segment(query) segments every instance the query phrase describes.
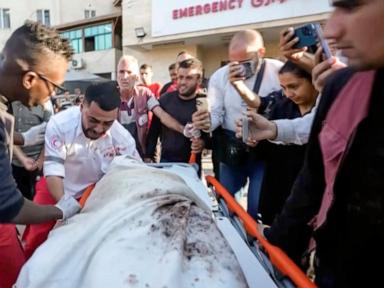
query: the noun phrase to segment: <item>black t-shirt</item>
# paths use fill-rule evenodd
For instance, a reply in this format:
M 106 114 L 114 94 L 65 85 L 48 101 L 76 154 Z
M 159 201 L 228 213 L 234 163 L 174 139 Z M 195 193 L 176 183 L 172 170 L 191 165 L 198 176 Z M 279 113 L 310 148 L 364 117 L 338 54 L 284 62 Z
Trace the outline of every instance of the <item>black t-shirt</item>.
M 191 141 L 182 134 L 171 129 L 161 124 L 160 120 L 154 115 L 148 137 L 147 146 L 147 157 L 153 157 L 158 137 L 160 134 L 161 146 L 161 159 L 170 162 L 188 162 L 191 151 Z M 159 100 L 161 108 L 177 120 L 180 124 L 184 125 L 192 121 L 192 115 L 196 110 L 196 99 L 186 100 L 181 99 L 178 95 L 178 91 L 167 93 L 161 96 Z
M 22 195 L 18 189 L 14 180 L 11 172 L 11 168 L 9 158 L 7 151 L 5 129 L 3 122 L 0 119 L 0 222 L 4 223 L 9 221 L 13 219 L 19 212 L 23 204 L 24 199 Z

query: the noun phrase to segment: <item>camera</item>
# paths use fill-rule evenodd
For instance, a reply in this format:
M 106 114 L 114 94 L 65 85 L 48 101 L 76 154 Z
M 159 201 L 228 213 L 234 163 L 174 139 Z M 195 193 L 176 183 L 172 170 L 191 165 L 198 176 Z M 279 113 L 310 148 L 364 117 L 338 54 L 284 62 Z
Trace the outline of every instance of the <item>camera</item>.
M 253 70 L 254 63 L 251 61 L 246 61 L 248 62 L 243 62 L 239 63 L 240 68 L 241 66 L 241 72 L 237 75 L 240 77 L 244 77 L 246 79 L 251 78 L 254 74 L 254 68 Z

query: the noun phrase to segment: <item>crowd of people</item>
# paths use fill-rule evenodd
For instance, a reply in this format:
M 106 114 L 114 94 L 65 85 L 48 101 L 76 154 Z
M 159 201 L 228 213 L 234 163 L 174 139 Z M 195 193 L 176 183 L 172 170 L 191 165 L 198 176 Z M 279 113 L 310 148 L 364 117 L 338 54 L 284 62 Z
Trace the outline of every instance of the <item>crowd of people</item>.
M 107 81 L 90 85 L 78 105 L 62 111 L 52 111 L 50 97 L 62 88 L 68 61 L 73 53 L 68 41 L 61 38 L 57 32 L 40 24 L 28 21 L 11 35 L 3 50 L 0 65 L 1 120 L 0 125 L 0 223 L 0 263 L 0 287 L 11 287 L 22 265 L 45 240 L 57 220 L 70 218 L 80 210 L 78 200 L 88 186 L 101 179 L 115 156 L 124 155 L 146 162 L 188 162 L 194 154 L 201 175 L 201 155 L 204 149 L 211 150 L 215 176 L 232 195 L 248 186 L 247 212 L 255 219 L 264 221 L 259 229 L 271 243 L 280 247 L 303 269 L 307 269 L 306 255 L 315 250 L 315 282 L 320 287 L 343 287 L 370 286 L 380 282 L 379 261 L 383 255 L 384 221 L 384 170 L 382 121 L 383 98 L 384 36 L 382 30 L 384 22 L 384 2 L 380 0 L 332 0 L 334 9 L 324 28 L 324 35 L 331 45 L 334 56 L 327 59 L 319 45 L 315 54 L 308 53 L 307 48 L 295 48 L 298 40 L 292 27 L 281 31 L 279 46 L 285 61 L 267 58 L 262 35 L 254 30 L 243 30 L 234 34 L 228 48 L 229 63 L 215 71 L 208 80 L 204 78 L 202 61 L 182 50 L 168 68 L 171 80 L 163 86 L 153 80 L 152 66 L 129 55 L 123 55 L 117 66 L 117 82 Z M 22 246 L 14 224 L 27 224 Z M 197 102 L 202 97 L 208 103 L 200 108 Z

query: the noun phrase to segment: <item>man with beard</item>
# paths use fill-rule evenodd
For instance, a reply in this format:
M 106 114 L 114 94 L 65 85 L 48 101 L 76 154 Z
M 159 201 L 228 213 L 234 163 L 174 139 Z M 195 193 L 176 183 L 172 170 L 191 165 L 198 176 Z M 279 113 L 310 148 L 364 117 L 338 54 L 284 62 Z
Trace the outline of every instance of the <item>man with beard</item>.
M 47 187 L 42 186 L 36 190 L 34 201 L 40 204 L 52 204 L 59 200 L 63 195 L 70 196 L 77 199 L 81 197 L 84 191 L 88 186 L 97 182 L 106 172 L 114 157 L 118 155 L 127 155 L 140 160 L 139 155 L 135 147 L 135 141 L 129 133 L 117 120 L 120 103 L 120 97 L 119 92 L 114 82 L 104 82 L 89 86 L 85 94 L 84 103 L 79 106 L 70 108 L 51 117 L 46 130 L 44 172 Z M 35 249 L 44 241 L 55 222 L 45 224 L 28 226 L 24 237 L 26 256 L 30 257 Z
M 190 58 L 179 63 L 177 72 L 178 76 L 177 83 L 177 91 L 175 91 L 162 95 L 160 99 L 160 106 L 168 113 L 183 125 L 192 122 L 192 115 L 196 110 L 196 97 L 202 78 L 202 64 L 197 58 Z M 183 135 L 172 130 L 161 124 L 158 118 L 154 117 L 149 133 L 146 158 L 153 159 L 157 140 L 160 134 L 161 148 L 161 155 L 160 162 L 188 162 L 191 152 L 196 153 L 200 153 L 204 146 L 204 140 L 197 134 L 189 139 Z M 201 158 L 198 157 L 197 161 L 200 165 Z M 196 130 L 198 134 L 200 132 Z

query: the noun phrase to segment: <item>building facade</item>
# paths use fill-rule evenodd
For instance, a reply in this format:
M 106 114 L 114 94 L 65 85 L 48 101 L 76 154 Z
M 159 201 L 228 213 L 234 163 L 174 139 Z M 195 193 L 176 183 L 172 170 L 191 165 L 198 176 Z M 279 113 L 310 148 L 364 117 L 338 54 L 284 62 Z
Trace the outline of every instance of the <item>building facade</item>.
M 322 22 L 329 16 L 330 8 L 328 0 L 169 0 L 165 1 L 155 0 L 122 0 L 123 35 L 123 52 L 137 57 L 140 63 L 152 64 L 156 80 L 164 83 L 168 81 L 167 69 L 168 65 L 174 62 L 178 52 L 186 50 L 202 60 L 207 78 L 227 60 L 227 50 L 229 41 L 235 32 L 244 29 L 258 29 L 264 37 L 268 57 L 279 57 L 278 45 L 279 33 L 282 28 L 289 26 L 296 26 L 310 22 Z
M 87 0 L 83 1 L 73 0 L 22 0 L 12 1 L 0 0 L 0 48 L 2 49 L 7 39 L 15 29 L 23 24 L 28 19 L 38 21 L 46 25 L 55 27 L 66 37 L 70 39 L 76 53 L 74 59 L 70 65 L 73 69 L 82 70 L 110 79 L 115 79 L 116 64 L 122 53 L 121 26 L 121 10 L 120 1 L 112 0 Z

